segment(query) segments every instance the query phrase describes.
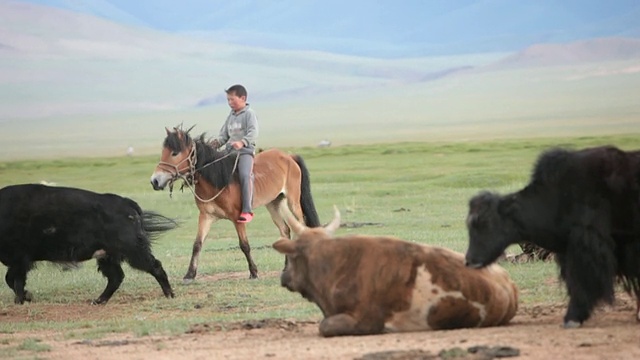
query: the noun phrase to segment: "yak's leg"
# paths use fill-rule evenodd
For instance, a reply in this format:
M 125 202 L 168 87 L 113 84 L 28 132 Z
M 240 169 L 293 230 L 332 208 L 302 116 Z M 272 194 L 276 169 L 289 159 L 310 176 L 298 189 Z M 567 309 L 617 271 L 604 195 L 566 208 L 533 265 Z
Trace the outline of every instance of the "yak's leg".
M 578 296 L 570 294 L 570 299 L 567 311 L 565 315 L 564 320 L 563 327 L 568 329 L 580 327 L 584 321 L 585 321 L 590 317 L 590 313 L 593 306 L 590 306 L 588 302 L 584 299 Z
M 290 237 L 290 229 L 284 220 L 279 212 L 279 207 L 282 199 L 278 199 L 280 200 L 275 200 L 270 203 L 266 205 L 266 207 L 271 217 L 273 222 L 279 230 L 281 237 L 289 239 Z M 283 272 L 286 268 L 288 263 L 288 259 L 285 255 L 285 262 Z
M 252 258 L 250 252 L 250 247 L 246 232 L 246 227 L 244 223 L 240 223 L 234 222 L 234 223 L 239 240 L 239 245 L 241 249 L 245 256 L 248 263 L 250 275 L 250 279 L 254 279 L 258 277 L 258 272 L 257 267 Z
M 94 304 L 106 304 L 121 284 L 124 278 L 124 273 L 120 264 L 121 261 L 111 256 L 98 259 L 98 270 L 108 279 L 107 285 L 102 294 L 97 299 L 92 302 Z
M 378 321 L 369 318 L 365 321 L 359 321 L 352 316 L 344 313 L 327 317 L 322 320 L 319 326 L 320 335 L 327 337 L 349 335 L 362 335 L 379 334 L 384 331 L 384 321 Z
M 612 240 L 602 235 L 609 233 L 600 229 L 607 229 L 606 224 L 602 224 L 602 219 L 597 218 L 591 222 L 585 221 L 586 225 L 575 226 L 571 231 L 567 249 L 560 259 L 561 275 L 565 281 L 570 299 L 569 304 L 564 320 L 564 328 L 576 328 L 589 318 L 597 303 L 601 301 L 611 303 L 614 298 L 614 278 L 616 274 L 615 266 L 616 262 L 613 252 L 607 244 L 612 243 Z M 589 212 L 588 215 L 597 214 Z
M 169 282 L 168 277 L 159 260 L 158 260 L 151 254 L 149 249 L 141 250 L 140 254 L 134 254 L 130 257 L 128 257 L 128 262 L 133 268 L 144 271 L 152 275 L 157 281 L 161 287 L 165 296 L 168 298 L 174 298 L 174 293 Z
M 9 287 L 13 290 L 15 295 L 14 300 L 15 304 L 22 304 L 26 301 L 32 301 L 32 294 L 25 290 L 26 280 L 26 276 L 32 265 L 27 263 L 28 264 L 13 265 L 8 267 L 7 274 L 6 272 L 5 280 Z
M 203 212 L 201 212 L 199 216 L 198 223 L 198 230 L 196 238 L 193 245 L 192 255 L 189 266 L 187 272 L 183 278 L 183 284 L 189 284 L 194 280 L 197 273 L 198 259 L 205 239 L 209 231 L 211 226 L 217 219 Z

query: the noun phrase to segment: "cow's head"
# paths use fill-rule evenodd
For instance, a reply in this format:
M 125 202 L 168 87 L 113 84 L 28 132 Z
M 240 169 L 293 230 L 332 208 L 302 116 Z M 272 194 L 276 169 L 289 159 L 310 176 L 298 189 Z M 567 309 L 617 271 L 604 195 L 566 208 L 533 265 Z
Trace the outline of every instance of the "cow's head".
M 281 276 L 281 285 L 291 291 L 298 292 L 304 297 L 311 301 L 314 301 L 314 297 L 309 288 L 309 278 L 313 269 L 309 269 L 310 261 L 315 256 L 319 254 L 313 254 L 314 244 L 319 241 L 331 241 L 334 232 L 340 227 L 340 211 L 334 206 L 335 211 L 334 218 L 330 223 L 323 227 L 317 228 L 310 228 L 299 222 L 286 206 L 286 202 L 282 201 L 281 212 L 287 223 L 295 235 L 295 239 L 293 240 L 282 237 L 273 244 L 274 249 L 283 254 L 287 257 L 287 265 Z
M 486 192 L 482 192 L 471 199 L 469 203 L 469 211 L 466 223 L 469 236 L 469 246 L 466 255 L 466 265 L 475 268 L 483 267 L 495 262 L 509 245 L 518 241 L 520 236 L 513 216 L 517 208 L 516 198 L 512 196 L 503 197 L 497 194 Z

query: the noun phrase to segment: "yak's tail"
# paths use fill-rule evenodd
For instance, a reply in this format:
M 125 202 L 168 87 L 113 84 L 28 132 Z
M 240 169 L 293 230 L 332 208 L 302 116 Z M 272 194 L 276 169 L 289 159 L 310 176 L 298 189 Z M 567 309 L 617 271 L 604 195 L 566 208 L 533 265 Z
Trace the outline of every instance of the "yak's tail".
M 305 225 L 309 227 L 320 227 L 321 225 L 311 193 L 309 172 L 301 156 L 297 155 L 292 155 L 293 158 L 300 168 L 302 173 L 301 180 L 301 194 L 300 203 L 304 218 Z
M 178 227 L 178 223 L 174 220 L 167 217 L 156 212 L 150 211 L 142 211 L 142 228 L 152 240 L 158 237 L 162 233 L 174 229 Z

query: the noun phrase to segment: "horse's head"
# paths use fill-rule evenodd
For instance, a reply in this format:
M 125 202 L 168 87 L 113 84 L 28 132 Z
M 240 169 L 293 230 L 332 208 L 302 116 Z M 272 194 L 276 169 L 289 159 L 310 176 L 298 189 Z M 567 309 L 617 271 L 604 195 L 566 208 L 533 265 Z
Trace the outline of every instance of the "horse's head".
M 151 184 L 154 190 L 163 190 L 167 185 L 171 185 L 176 179 L 188 177 L 193 175 L 195 164 L 195 145 L 193 140 L 188 133 L 192 128 L 185 131 L 180 127 L 174 127 L 173 130 L 166 129 L 167 136 L 164 141 L 160 160 L 153 173 L 150 179 Z

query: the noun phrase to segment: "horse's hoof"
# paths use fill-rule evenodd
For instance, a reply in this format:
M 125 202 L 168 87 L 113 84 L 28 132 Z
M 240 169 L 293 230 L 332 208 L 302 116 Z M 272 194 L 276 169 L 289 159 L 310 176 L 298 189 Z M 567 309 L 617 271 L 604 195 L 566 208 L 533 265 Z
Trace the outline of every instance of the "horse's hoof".
M 567 321 L 563 324 L 563 328 L 568 329 L 573 329 L 581 327 L 582 324 L 581 323 L 576 321 L 570 320 L 571 321 Z

